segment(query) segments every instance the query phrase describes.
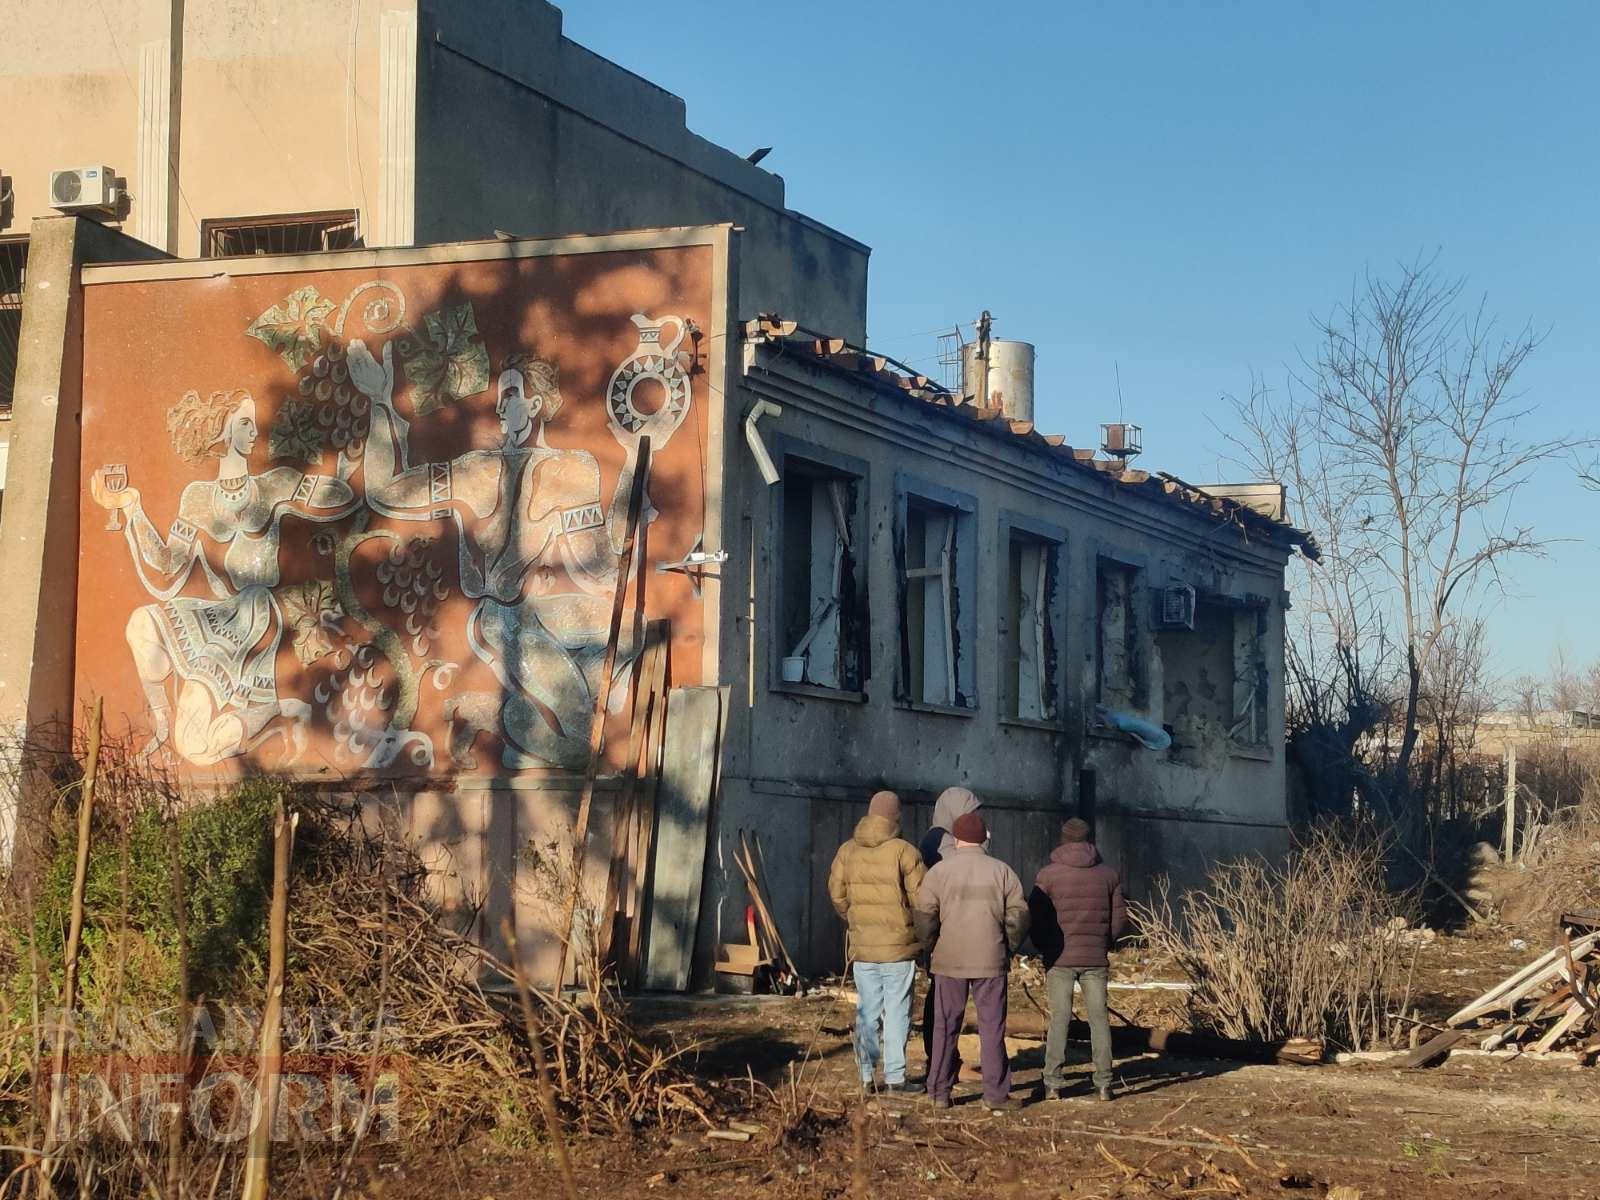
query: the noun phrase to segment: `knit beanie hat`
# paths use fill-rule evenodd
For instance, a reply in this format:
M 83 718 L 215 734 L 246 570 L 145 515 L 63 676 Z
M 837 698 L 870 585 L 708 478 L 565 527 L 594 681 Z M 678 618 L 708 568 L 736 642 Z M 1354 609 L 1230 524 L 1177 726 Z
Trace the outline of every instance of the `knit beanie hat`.
M 969 812 L 957 818 L 951 833 L 959 841 L 971 844 L 982 844 L 988 840 L 988 833 L 983 817 L 976 812 Z
M 1062 844 L 1073 843 L 1083 843 L 1090 840 L 1090 828 L 1087 822 L 1079 818 L 1074 817 L 1067 820 L 1061 826 L 1061 840 Z
M 895 792 L 888 790 L 880 790 L 871 797 L 868 808 L 868 815 L 883 817 L 898 824 L 901 816 L 901 800 Z

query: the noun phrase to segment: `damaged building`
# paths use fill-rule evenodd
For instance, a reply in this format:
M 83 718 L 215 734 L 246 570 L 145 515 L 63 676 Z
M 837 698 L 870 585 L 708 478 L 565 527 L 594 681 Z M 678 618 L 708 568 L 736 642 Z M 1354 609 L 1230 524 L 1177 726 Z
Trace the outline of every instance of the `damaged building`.
M 843 936 L 826 898 L 826 868 L 877 787 L 902 793 L 910 837 L 922 832 L 938 790 L 959 782 L 983 797 L 997 852 L 1026 876 L 1045 859 L 1063 815 L 1084 814 L 1137 896 L 1163 875 L 1184 886 L 1217 858 L 1286 847 L 1283 656 L 1286 560 L 1316 545 L 1286 521 L 1279 487 L 1200 487 L 1133 465 L 1137 430 L 1111 426 L 1098 450 L 1035 427 L 1029 348 L 988 338 L 969 354 L 961 386 L 943 387 L 866 350 L 866 247 L 784 206 L 781 179 L 687 132 L 681 102 L 567 40 L 550 5 L 280 4 L 279 23 L 342 12 L 354 31 L 351 76 L 308 55 L 275 73 L 284 33 L 231 6 L 147 2 L 118 15 L 141 52 L 137 122 L 76 102 L 83 67 L 130 86 L 96 32 L 70 65 L 42 32 L 25 89 L 75 116 L 0 166 L 16 199 L 3 234 L 17 271 L 14 406 L 0 545 L 11 584 L 0 629 L 0 720 L 26 736 L 103 698 L 109 720 L 204 788 L 266 770 L 347 796 L 419 842 L 442 896 L 490 943 L 507 915 L 548 974 L 560 955 L 540 871 L 584 830 L 587 894 L 636 958 L 640 985 L 676 989 L 707 981 L 719 944 L 746 938 L 745 834 L 759 836 L 765 907 L 805 972 L 838 970 Z M 306 124 L 294 168 L 270 155 L 245 190 L 218 125 L 228 111 L 317 98 L 344 112 L 352 77 L 376 94 L 342 127 Z M 73 162 L 109 163 L 116 186 L 89 206 L 46 191 Z M 588 737 L 598 710 L 605 747 L 591 774 Z M 39 30 L 62 19 L 33 5 Z

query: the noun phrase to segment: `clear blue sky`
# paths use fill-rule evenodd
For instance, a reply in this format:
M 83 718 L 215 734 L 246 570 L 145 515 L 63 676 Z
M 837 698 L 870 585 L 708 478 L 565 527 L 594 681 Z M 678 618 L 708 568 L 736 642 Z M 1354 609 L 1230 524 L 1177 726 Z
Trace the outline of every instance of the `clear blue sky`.
M 1144 464 L 1200 481 L 1239 473 L 1218 463 L 1226 450 L 1212 423 L 1229 417 L 1218 396 L 1247 389 L 1252 369 L 1275 381 L 1313 339 L 1308 318 L 1347 296 L 1357 273 L 1438 249 L 1442 271 L 1462 276 L 1508 324 L 1531 319 L 1549 335 L 1520 378 L 1545 432 L 1600 431 L 1595 360 L 1600 349 L 1600 4 L 1179 4 L 971 3 L 824 0 L 785 9 L 706 3 L 568 2 L 566 34 L 685 98 L 692 129 L 739 152 L 774 145 L 764 165 L 786 177 L 790 205 L 873 246 L 869 324 L 872 344 L 907 360 L 934 354 L 933 330 L 993 310 L 997 334 L 1038 343 L 1038 423 L 1078 444 L 1093 444 L 1099 422 L 1118 418 L 1115 367 L 1119 365 L 1126 417 L 1145 426 Z M 1497 667 L 1509 676 L 1544 665 L 1558 642 L 1579 659 L 1600 658 L 1600 499 L 1554 465 L 1522 496 L 1521 515 L 1546 536 L 1571 539 L 1551 560 L 1524 565 L 1493 621 Z

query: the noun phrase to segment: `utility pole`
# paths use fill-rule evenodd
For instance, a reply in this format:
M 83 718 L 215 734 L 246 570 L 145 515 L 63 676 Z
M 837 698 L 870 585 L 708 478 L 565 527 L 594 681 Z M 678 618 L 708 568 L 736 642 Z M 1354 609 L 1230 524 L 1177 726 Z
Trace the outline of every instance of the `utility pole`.
M 1506 759 L 1506 777 L 1504 797 L 1503 860 L 1508 865 L 1513 862 L 1515 833 L 1516 813 L 1515 807 L 1517 788 L 1517 744 L 1513 741 L 1508 744 Z

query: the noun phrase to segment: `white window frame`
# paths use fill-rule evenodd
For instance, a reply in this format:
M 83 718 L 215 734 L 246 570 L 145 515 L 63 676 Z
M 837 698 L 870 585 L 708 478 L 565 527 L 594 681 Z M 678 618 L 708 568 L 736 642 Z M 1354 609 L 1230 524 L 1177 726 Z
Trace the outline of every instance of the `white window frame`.
M 975 679 L 977 502 L 974 497 L 901 472 L 897 474 L 894 536 L 896 580 L 898 593 L 896 699 L 901 705 L 967 714 L 978 709 L 978 692 Z M 933 624 L 924 619 L 920 671 L 913 671 L 909 603 L 913 588 L 922 588 L 923 612 L 935 611 L 940 619 Z M 942 527 L 929 528 L 926 515 L 921 523 L 925 535 L 918 565 L 912 565 L 909 542 L 913 512 L 933 515 Z M 933 630 L 938 630 L 938 662 L 929 664 L 929 649 L 933 642 Z M 929 688 L 929 665 L 942 684 L 936 693 Z M 922 695 L 913 694 L 913 678 L 922 675 Z

